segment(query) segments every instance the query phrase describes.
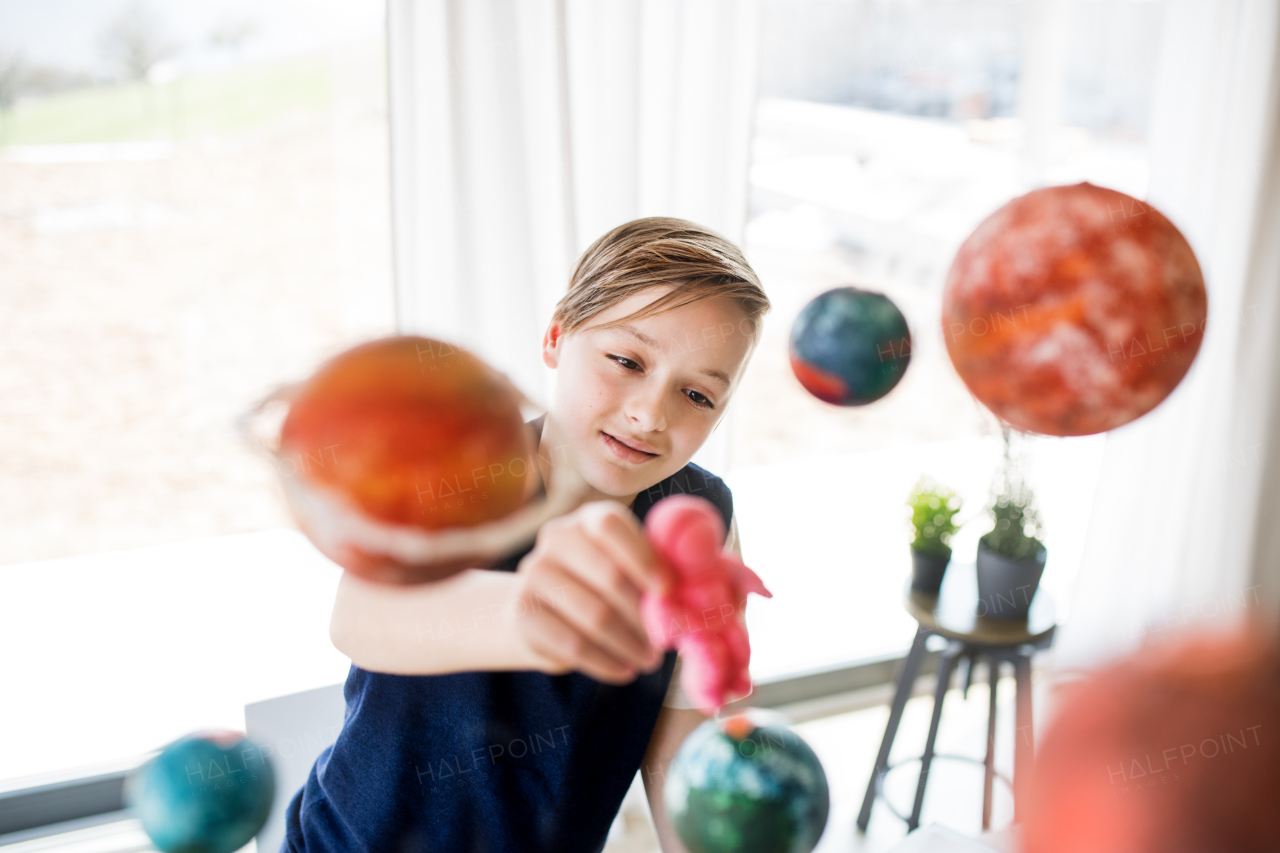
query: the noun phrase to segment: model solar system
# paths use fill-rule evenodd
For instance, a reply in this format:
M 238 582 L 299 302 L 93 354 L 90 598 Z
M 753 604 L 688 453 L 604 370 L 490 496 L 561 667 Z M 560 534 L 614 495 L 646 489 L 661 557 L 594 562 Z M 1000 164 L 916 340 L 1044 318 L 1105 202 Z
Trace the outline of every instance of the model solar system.
M 1004 424 L 1023 432 L 1055 436 L 1081 436 L 1115 429 L 1152 410 L 1170 394 L 1188 371 L 1200 347 L 1207 321 L 1207 296 L 1201 269 L 1187 241 L 1170 221 L 1151 206 L 1118 191 L 1083 183 L 1039 189 L 1010 201 L 983 221 L 960 246 L 945 281 L 941 313 L 941 328 L 951 363 L 970 392 Z M 797 317 L 791 332 L 790 362 L 798 382 L 818 399 L 841 406 L 862 406 L 884 397 L 900 380 L 910 360 L 910 337 L 901 314 L 884 295 L 846 286 L 817 296 Z
M 522 394 L 501 374 L 470 353 L 442 341 L 410 335 L 367 342 L 330 359 L 307 381 L 279 389 L 247 412 L 240 426 L 275 465 L 289 507 L 303 533 L 332 561 L 365 579 L 390 584 L 424 584 L 474 566 L 491 566 L 534 535 L 542 523 L 579 505 L 584 485 L 571 466 L 558 466 L 543 500 L 535 499 L 537 457 L 521 417 Z M 1013 200 L 986 219 L 960 247 L 946 280 L 940 323 L 951 362 L 967 388 L 1003 422 L 1018 430 L 1060 437 L 1112 430 L 1148 412 L 1165 399 L 1189 369 L 1202 341 L 1208 309 L 1202 274 L 1188 243 L 1166 217 L 1131 196 L 1086 184 L 1040 189 Z M 676 581 L 663 596 L 646 595 L 641 604 L 645 626 L 656 646 L 679 648 L 685 660 L 683 686 L 709 719 L 687 738 L 671 764 L 664 798 L 675 828 L 690 853 L 809 853 L 819 841 L 828 817 L 828 781 L 814 752 L 792 731 L 751 712 L 720 716 L 731 696 L 748 692 L 750 648 L 736 607 L 749 592 L 770 596 L 758 577 L 732 555 L 720 553 L 726 532 L 713 506 L 697 497 L 675 496 L 657 503 L 645 528 Z M 190 765 L 227 763 L 257 747 L 235 732 L 197 732 L 171 745 L 130 777 L 127 797 L 159 850 L 230 853 L 258 832 L 270 808 L 275 784 L 268 761 L 237 785 L 191 785 Z M 819 295 L 801 311 L 790 332 L 789 360 L 796 379 L 815 398 L 836 406 L 864 406 L 881 399 L 900 383 L 911 360 L 911 335 L 901 311 L 883 294 L 846 286 Z M 724 615 L 720 629 L 680 634 L 669 626 L 708 608 Z
M 1207 318 L 1207 297 L 1202 273 L 1187 240 L 1158 210 L 1122 193 L 1084 183 L 1041 189 L 1012 200 L 983 221 L 962 244 L 949 270 L 942 297 L 941 326 L 950 360 L 967 389 L 1009 430 L 1056 436 L 1088 435 L 1117 428 L 1151 411 L 1169 395 L 1186 374 L 1201 345 Z M 882 399 L 900 382 L 911 360 L 911 336 L 901 313 L 884 294 L 846 286 L 820 294 L 801 311 L 791 327 L 789 361 L 799 384 L 817 399 L 836 406 L 863 406 Z M 1128 850 L 1125 845 L 1101 846 L 1105 831 L 1089 835 L 1088 844 L 1053 846 L 1064 827 L 1092 813 L 1093 804 L 1057 799 L 1058 784 L 1051 774 L 1042 775 L 1046 807 L 1061 823 L 1044 829 L 1042 851 Z M 1063 763 L 1074 762 L 1069 746 L 1064 746 Z M 1063 740 L 1082 744 L 1084 736 L 1066 735 Z

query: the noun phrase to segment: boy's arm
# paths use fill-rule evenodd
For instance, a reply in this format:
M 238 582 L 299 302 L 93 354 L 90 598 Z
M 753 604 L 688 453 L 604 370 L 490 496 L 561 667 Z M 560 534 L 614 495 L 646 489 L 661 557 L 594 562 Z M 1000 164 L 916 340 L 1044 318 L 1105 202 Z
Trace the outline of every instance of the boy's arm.
M 516 576 L 512 573 L 479 569 L 467 569 L 442 580 L 414 586 L 393 586 L 371 582 L 345 571 L 340 579 L 330 623 L 330 638 L 336 648 L 364 670 L 399 675 L 424 675 L 479 670 L 512 670 L 543 669 L 549 664 L 516 637 L 515 623 Z
M 437 582 L 407 586 L 372 583 L 346 571 L 340 579 L 330 625 L 330 640 L 360 668 L 389 674 L 424 675 L 481 670 L 534 670 L 556 675 L 575 670 L 601 681 L 617 684 L 630 683 L 640 671 L 651 672 L 662 664 L 662 656 L 650 645 L 638 610 L 643 588 L 661 589 L 664 576 L 641 526 L 629 509 L 613 499 L 590 502 L 541 526 L 533 549 L 521 559 L 516 573 L 471 568 Z
M 641 769 L 643 781 L 652 817 L 662 853 L 688 853 L 669 820 L 663 799 L 666 773 L 673 758 L 686 737 L 707 718 L 698 709 L 680 709 L 664 706 L 659 715 Z

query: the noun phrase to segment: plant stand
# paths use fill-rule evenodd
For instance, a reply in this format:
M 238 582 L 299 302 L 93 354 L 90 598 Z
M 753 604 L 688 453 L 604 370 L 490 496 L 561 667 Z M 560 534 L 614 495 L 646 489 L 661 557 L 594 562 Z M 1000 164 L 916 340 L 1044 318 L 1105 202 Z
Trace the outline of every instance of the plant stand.
M 1012 664 L 1017 683 L 1014 779 L 1015 822 L 1019 820 L 1022 799 L 1020 792 L 1030 770 L 1034 747 L 1031 700 L 1031 655 L 1050 646 L 1056 626 L 1052 602 L 1045 592 L 1037 591 L 1026 620 L 995 620 L 979 616 L 974 564 L 953 564 L 937 597 L 913 591 L 908 580 L 903 604 L 919 625 L 915 639 L 901 670 L 886 729 L 856 824 L 865 833 L 875 799 L 883 796 L 883 778 L 889 768 L 888 756 L 926 651 L 926 640 L 935 633 L 949 641 L 939 658 L 932 715 L 911 815 L 902 818 L 890 805 L 890 811 L 907 822 L 908 833 L 918 827 L 945 696 L 957 663 L 964 663 L 964 696 L 970 686 L 976 662 L 985 663 L 990 686 L 983 803 L 983 830 L 990 829 L 996 722 L 996 688 L 1002 663 Z

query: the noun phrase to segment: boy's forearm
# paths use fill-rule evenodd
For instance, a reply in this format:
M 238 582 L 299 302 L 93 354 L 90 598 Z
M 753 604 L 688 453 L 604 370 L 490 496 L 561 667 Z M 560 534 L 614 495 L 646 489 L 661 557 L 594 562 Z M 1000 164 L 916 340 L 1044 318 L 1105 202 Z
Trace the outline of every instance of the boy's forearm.
M 542 669 L 545 663 L 521 642 L 515 628 L 521 608 L 516 599 L 516 574 L 469 568 L 444 580 L 421 585 L 397 586 L 373 583 L 345 571 L 340 580 L 330 626 L 330 635 L 335 647 L 362 669 L 390 674 L 422 675 L 481 670 L 513 670 Z
M 641 767 L 642 779 L 650 808 L 650 813 L 661 850 L 665 853 L 689 853 L 676 833 L 667 813 L 664 798 L 665 782 L 672 760 L 687 736 L 706 719 L 699 711 L 691 709 L 677 709 L 664 706 L 659 715 Z
M 645 785 L 653 828 L 659 843 L 659 849 L 664 853 L 688 853 L 667 815 L 664 799 L 665 784 L 661 776 L 653 776 L 651 781 Z M 670 763 L 670 759 L 657 771 L 648 765 L 642 766 L 642 772 L 648 773 L 653 772 L 665 772 Z

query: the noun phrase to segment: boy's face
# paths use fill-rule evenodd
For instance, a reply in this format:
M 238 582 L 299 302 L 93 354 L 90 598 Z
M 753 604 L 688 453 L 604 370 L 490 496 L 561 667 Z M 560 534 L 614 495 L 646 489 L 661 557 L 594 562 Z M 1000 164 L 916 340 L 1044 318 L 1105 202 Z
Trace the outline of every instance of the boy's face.
M 722 418 L 746 364 L 749 348 L 745 311 L 730 298 L 714 297 L 607 329 L 599 329 L 601 324 L 630 315 L 664 295 L 670 287 L 656 286 L 637 293 L 605 310 L 566 337 L 553 321 L 543 339 L 543 361 L 558 372 L 549 419 L 556 424 L 555 442 L 565 442 L 585 480 L 601 494 L 620 498 L 633 496 L 683 468 Z

